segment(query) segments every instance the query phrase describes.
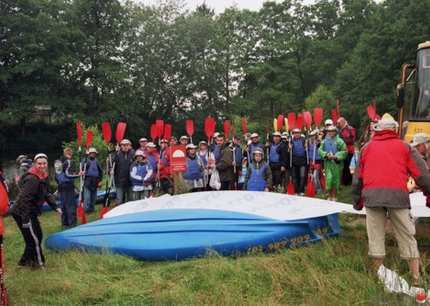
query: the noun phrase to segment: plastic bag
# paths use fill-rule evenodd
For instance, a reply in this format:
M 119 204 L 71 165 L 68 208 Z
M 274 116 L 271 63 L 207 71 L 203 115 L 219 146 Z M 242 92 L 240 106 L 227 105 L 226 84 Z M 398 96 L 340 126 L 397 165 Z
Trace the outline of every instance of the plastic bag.
M 217 169 L 213 170 L 209 183 L 209 185 L 212 189 L 216 190 L 220 190 L 221 186 L 221 183 L 218 171 L 216 170 Z

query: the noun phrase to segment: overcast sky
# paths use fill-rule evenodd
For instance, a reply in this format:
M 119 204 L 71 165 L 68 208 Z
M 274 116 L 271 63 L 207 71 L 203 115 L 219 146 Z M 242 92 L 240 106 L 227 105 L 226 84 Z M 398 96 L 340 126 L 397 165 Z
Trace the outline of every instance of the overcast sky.
M 215 9 L 216 13 L 220 13 L 224 11 L 225 8 L 230 7 L 234 5 L 241 9 L 245 9 L 256 10 L 261 9 L 262 5 L 266 0 L 183 0 L 187 8 L 191 10 L 204 2 L 210 7 Z M 139 0 L 146 4 L 156 4 L 159 0 Z M 313 0 L 303 0 L 304 3 L 309 3 L 313 2 Z

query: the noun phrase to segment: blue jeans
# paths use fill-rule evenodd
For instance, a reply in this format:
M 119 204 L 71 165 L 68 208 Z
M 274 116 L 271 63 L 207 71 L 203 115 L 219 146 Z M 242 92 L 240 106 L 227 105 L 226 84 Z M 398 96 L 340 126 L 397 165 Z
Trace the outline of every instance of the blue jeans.
M 85 212 L 90 213 L 88 212 L 93 212 L 95 208 L 94 207 L 96 201 L 97 195 L 97 190 L 92 190 L 86 187 L 84 187 L 84 206 Z
M 116 193 L 116 204 L 119 205 L 124 203 L 128 201 L 129 201 L 129 187 L 115 187 Z
M 74 226 L 77 224 L 77 220 L 76 213 L 77 203 L 76 194 L 74 190 L 74 186 L 60 191 L 59 194 L 60 202 L 60 206 L 62 210 L 62 216 L 61 214 L 62 224 L 64 226 Z

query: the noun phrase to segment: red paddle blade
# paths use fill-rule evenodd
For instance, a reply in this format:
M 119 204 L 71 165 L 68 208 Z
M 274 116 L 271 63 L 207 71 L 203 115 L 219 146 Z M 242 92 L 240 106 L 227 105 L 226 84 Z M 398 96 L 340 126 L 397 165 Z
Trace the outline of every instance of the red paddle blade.
M 81 224 L 86 224 L 87 222 L 86 215 L 83 207 L 83 203 L 79 203 L 81 204 L 77 207 L 77 216 Z
M 316 126 L 320 126 L 323 120 L 323 109 L 318 107 L 314 109 L 314 122 Z
M 92 131 L 88 129 L 86 133 L 86 140 L 85 145 L 87 148 L 91 146 L 93 140 L 93 136 L 94 136 Z
M 289 130 L 296 128 L 296 114 L 293 112 L 289 112 L 287 118 L 288 116 L 288 126 Z
M 81 125 L 81 123 L 82 122 L 78 121 L 76 123 L 77 140 L 78 147 L 79 146 L 81 146 L 82 141 L 83 133 Z
M 306 128 L 309 129 L 311 128 L 312 122 L 312 116 L 310 112 L 308 111 L 307 111 L 303 113 L 303 116 Z
M 99 214 L 99 218 L 102 219 L 107 212 L 109 211 L 109 207 L 107 206 L 103 206 Z
M 231 123 L 230 120 L 225 120 L 223 126 L 223 128 L 226 139 L 230 138 L 229 137 L 231 127 Z
M 154 140 L 158 137 L 158 133 L 156 124 L 155 123 L 151 125 L 150 130 L 150 134 L 152 141 L 156 141 Z
M 170 124 L 165 124 L 164 127 L 164 131 L 163 135 L 165 139 L 170 139 L 172 135 L 172 125 Z
M 335 108 L 331 110 L 331 118 L 334 124 L 336 124 L 336 123 L 339 118 L 338 110 Z
M 164 129 L 164 121 L 159 119 L 155 121 L 157 132 L 157 136 L 161 139 L 163 137 Z
M 116 128 L 115 138 L 118 144 L 124 138 L 127 125 L 125 122 L 119 122 Z
M 290 178 L 287 188 L 287 194 L 292 195 L 296 194 L 295 193 L 295 191 L 294 184 L 293 184 L 291 179 Z
M 110 122 L 103 122 L 102 125 L 102 132 L 104 141 L 107 145 L 111 141 L 112 135 L 111 127 L 109 123 Z
M 302 129 L 303 127 L 304 122 L 303 113 L 302 115 L 301 113 L 297 115 L 296 122 L 296 128 Z
M 194 125 L 193 120 L 189 119 L 187 119 L 186 122 L 186 132 L 189 137 L 193 137 L 192 136 L 194 133 Z
M 204 123 L 204 127 L 205 133 L 208 139 L 212 138 L 212 137 L 215 132 L 216 123 L 214 119 L 210 116 L 207 116 Z
M 248 132 L 247 121 L 246 117 L 242 117 L 242 123 L 241 121 L 242 126 L 242 130 L 243 134 L 247 134 Z
M 281 113 L 279 116 L 278 114 L 277 121 L 277 129 L 278 131 L 282 131 L 282 128 L 284 124 L 284 117 Z
M 373 121 L 375 119 L 376 115 L 376 110 L 374 106 L 372 105 L 368 105 L 367 108 L 367 113 L 370 119 L 371 120 Z
M 309 176 L 308 179 L 306 189 L 306 196 L 309 197 L 315 197 L 316 193 L 315 191 L 315 187 L 311 176 Z

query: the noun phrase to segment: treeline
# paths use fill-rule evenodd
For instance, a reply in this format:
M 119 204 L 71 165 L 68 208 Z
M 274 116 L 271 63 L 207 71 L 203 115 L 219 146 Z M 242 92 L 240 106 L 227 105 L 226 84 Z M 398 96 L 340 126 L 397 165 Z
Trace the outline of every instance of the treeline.
M 230 8 L 218 15 L 206 4 L 190 12 L 184 11 L 177 1 L 164 1 L 156 7 L 143 6 L 135 1 L 99 0 L 0 0 L 0 142 L 3 148 L 8 139 L 8 126 L 19 126 L 24 136 L 30 134 L 37 106 L 49 111 L 52 124 L 68 124 L 79 118 L 89 124 L 99 123 L 103 120 L 128 120 L 130 136 L 139 137 L 157 117 L 176 124 L 176 134 L 184 133 L 182 122 L 187 118 L 193 118 L 200 123 L 208 113 L 220 119 L 227 117 L 236 122 L 243 112 L 260 132 L 271 123 L 271 118 L 281 112 L 298 111 L 320 106 L 330 110 L 338 98 L 341 103 L 341 112 L 357 126 L 365 115 L 365 105 L 375 100 L 379 111 L 395 111 L 394 91 L 402 62 L 414 62 L 417 44 L 430 38 L 430 24 L 428 20 L 430 0 L 387 0 L 376 3 L 370 0 L 319 1 L 307 6 L 300 1 L 266 2 L 260 12 Z

